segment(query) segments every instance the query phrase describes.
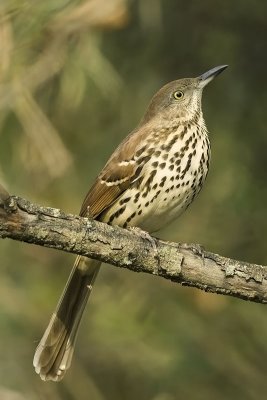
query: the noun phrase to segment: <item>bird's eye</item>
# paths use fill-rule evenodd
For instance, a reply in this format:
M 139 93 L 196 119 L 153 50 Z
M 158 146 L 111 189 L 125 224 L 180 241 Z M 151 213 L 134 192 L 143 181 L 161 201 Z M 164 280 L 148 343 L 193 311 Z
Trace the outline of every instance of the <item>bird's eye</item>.
M 177 100 L 181 100 L 183 98 L 184 94 L 182 91 L 178 90 L 179 91 L 175 91 L 173 94 L 174 99 Z

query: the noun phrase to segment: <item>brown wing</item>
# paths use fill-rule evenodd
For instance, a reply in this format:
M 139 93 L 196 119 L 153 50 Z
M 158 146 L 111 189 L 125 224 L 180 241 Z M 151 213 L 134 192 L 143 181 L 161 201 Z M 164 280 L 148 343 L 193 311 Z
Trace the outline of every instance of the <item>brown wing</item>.
M 104 174 L 99 176 L 87 194 L 83 203 L 80 213 L 81 216 L 85 216 L 88 214 L 94 218 L 96 218 L 100 214 L 114 202 L 130 185 L 131 179 L 134 174 L 135 170 L 134 165 L 130 165 L 126 167 L 118 167 L 118 165 L 112 165 L 112 163 L 107 170 L 108 171 L 103 170 Z
M 83 216 L 89 215 L 95 218 L 111 205 L 130 185 L 137 177 L 141 170 L 139 159 L 138 167 L 135 158 L 144 151 L 146 146 L 142 145 L 142 140 L 147 133 L 147 129 L 139 128 L 139 130 L 132 133 L 127 137 L 115 151 L 94 183 L 87 194 L 82 205 L 80 215 Z

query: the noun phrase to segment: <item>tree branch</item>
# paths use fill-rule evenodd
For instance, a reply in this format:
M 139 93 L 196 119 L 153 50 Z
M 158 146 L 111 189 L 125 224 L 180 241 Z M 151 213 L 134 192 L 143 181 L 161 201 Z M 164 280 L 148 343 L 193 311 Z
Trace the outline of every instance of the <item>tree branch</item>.
M 151 242 L 142 232 L 123 229 L 119 227 L 113 227 L 89 218 L 84 218 L 64 213 L 57 209 L 39 206 L 19 197 L 9 195 L 0 184 L 0 239 L 9 238 L 61 250 L 94 258 L 110 264 L 137 272 L 144 272 L 160 276 L 183 285 L 192 286 L 206 291 L 229 295 L 256 302 L 267 303 L 267 267 L 234 260 L 206 251 L 199 245 L 167 242 L 153 238 L 154 247 Z

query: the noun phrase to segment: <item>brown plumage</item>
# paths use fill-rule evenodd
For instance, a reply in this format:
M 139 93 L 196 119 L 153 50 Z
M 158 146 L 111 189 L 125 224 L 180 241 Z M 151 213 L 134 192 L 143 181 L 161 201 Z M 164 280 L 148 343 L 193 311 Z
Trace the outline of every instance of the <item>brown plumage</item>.
M 80 215 L 84 216 L 89 215 L 98 220 L 123 227 L 137 226 L 151 233 L 160 229 L 166 224 L 176 218 L 187 208 L 201 188 L 208 172 L 210 155 L 210 148 L 208 135 L 201 109 L 201 97 L 203 88 L 217 75 L 227 67 L 221 65 L 196 78 L 176 80 L 166 85 L 153 97 L 146 113 L 139 125 L 118 147 L 112 155 L 97 178 L 86 196 L 81 208 Z M 57 307 L 36 350 L 33 363 L 36 371 L 43 380 L 61 380 L 70 365 L 79 324 L 100 266 L 100 262 L 77 256 L 73 269 Z

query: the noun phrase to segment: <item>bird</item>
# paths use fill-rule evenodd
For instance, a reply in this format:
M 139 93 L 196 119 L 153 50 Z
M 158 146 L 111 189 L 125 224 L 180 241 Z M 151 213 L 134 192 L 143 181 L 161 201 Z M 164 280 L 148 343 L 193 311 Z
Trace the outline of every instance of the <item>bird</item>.
M 152 98 L 145 113 L 138 126 L 123 140 L 110 157 L 88 192 L 81 207 L 80 216 L 93 218 L 111 225 L 116 225 L 126 228 L 136 227 L 150 234 L 156 232 L 182 214 L 192 202 L 201 189 L 208 173 L 210 161 L 210 144 L 208 131 L 202 114 L 202 93 L 205 86 L 226 69 L 228 65 L 220 65 L 195 78 L 178 79 L 163 86 Z M 71 273 L 54 313 L 35 352 L 33 363 L 36 372 L 42 380 L 60 381 L 70 367 L 80 322 L 101 264 L 98 260 L 94 260 L 81 256 L 77 256 Z

